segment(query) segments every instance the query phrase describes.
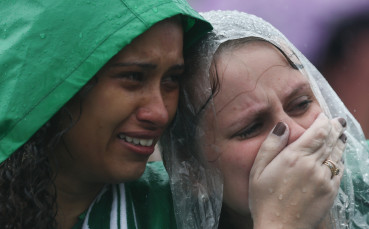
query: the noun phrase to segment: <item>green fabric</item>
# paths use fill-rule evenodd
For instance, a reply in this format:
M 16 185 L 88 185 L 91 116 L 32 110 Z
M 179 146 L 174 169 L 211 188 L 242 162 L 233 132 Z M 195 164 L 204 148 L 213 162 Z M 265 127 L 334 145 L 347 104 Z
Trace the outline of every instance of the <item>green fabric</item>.
M 106 228 L 108 229 L 110 226 L 110 214 L 112 207 L 113 195 L 113 191 L 108 191 L 103 195 L 102 195 L 100 199 L 94 203 L 92 208 L 89 214 L 89 220 L 88 225 L 91 225 L 90 229 L 97 229 Z
M 175 219 L 169 180 L 168 175 L 161 161 L 148 164 L 144 174 L 139 180 L 132 182 L 126 183 L 126 188 L 128 193 L 132 197 L 136 215 L 138 229 L 173 229 L 177 228 Z
M 184 15 L 185 41 L 186 47 L 212 28 L 210 24 L 203 21 L 200 15 L 196 12 L 183 0 L 108 0 L 98 1 L 76 0 L 1 0 L 0 5 L 0 64 L 1 68 L 0 75 L 0 163 L 4 160 L 23 144 L 44 124 L 112 57 L 135 38 L 157 22 L 169 17 L 180 14 Z
M 125 183 L 127 222 L 128 229 L 135 229 L 134 214 L 136 217 L 138 229 L 175 229 L 176 225 L 173 208 L 172 198 L 169 185 L 169 179 L 162 162 L 149 162 L 142 177 L 136 181 Z M 110 228 L 110 215 L 113 198 L 113 185 L 110 185 L 107 190 L 96 203 L 93 204 L 89 217 L 89 225 L 91 229 L 106 229 Z M 79 218 L 79 220 L 73 228 L 74 229 L 81 229 L 87 213 L 83 213 Z M 132 212 L 134 208 L 135 213 Z

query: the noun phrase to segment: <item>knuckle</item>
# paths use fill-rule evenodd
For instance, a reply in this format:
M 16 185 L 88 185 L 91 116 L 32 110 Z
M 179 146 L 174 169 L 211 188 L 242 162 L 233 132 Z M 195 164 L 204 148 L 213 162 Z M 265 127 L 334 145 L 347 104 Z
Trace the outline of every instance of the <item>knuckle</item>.
M 330 125 L 329 126 L 318 128 L 315 132 L 315 137 L 318 139 L 323 139 L 327 137 L 331 131 L 331 129 L 332 129 Z
M 283 160 L 287 167 L 290 168 L 294 167 L 298 163 L 299 159 L 298 155 L 297 155 L 293 153 L 289 154 L 284 154 L 284 156 Z

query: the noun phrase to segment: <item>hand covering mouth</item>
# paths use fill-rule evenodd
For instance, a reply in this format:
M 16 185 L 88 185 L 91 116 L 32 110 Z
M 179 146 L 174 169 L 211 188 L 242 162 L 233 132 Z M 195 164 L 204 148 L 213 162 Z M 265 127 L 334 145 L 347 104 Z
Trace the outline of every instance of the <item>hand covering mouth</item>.
M 137 138 L 127 136 L 123 134 L 118 134 L 118 138 L 123 140 L 129 143 L 133 143 L 135 145 L 139 145 L 148 147 L 153 145 L 154 141 L 154 138 L 149 139 Z

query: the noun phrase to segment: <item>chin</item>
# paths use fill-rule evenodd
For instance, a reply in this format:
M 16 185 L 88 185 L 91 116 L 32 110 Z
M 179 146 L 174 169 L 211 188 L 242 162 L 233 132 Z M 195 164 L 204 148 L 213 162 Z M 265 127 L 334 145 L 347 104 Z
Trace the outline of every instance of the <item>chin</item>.
M 119 170 L 115 172 L 112 172 L 112 181 L 108 183 L 122 183 L 136 180 L 140 178 L 143 174 L 145 170 L 146 166 L 146 163 L 141 164 L 143 165 L 130 166 L 129 170 L 128 168 L 124 169 L 122 165 L 121 167 L 122 169 Z

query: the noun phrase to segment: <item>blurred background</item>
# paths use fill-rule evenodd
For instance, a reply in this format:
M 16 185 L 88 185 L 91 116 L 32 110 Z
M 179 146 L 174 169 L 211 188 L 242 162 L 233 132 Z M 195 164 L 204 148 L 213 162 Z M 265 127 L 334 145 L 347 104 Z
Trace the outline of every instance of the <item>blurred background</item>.
M 345 104 L 360 123 L 367 138 L 369 138 L 369 0 L 252 0 L 188 0 L 191 6 L 200 12 L 214 10 L 236 10 L 257 15 L 269 22 L 277 28 L 312 62 L 323 74 Z

